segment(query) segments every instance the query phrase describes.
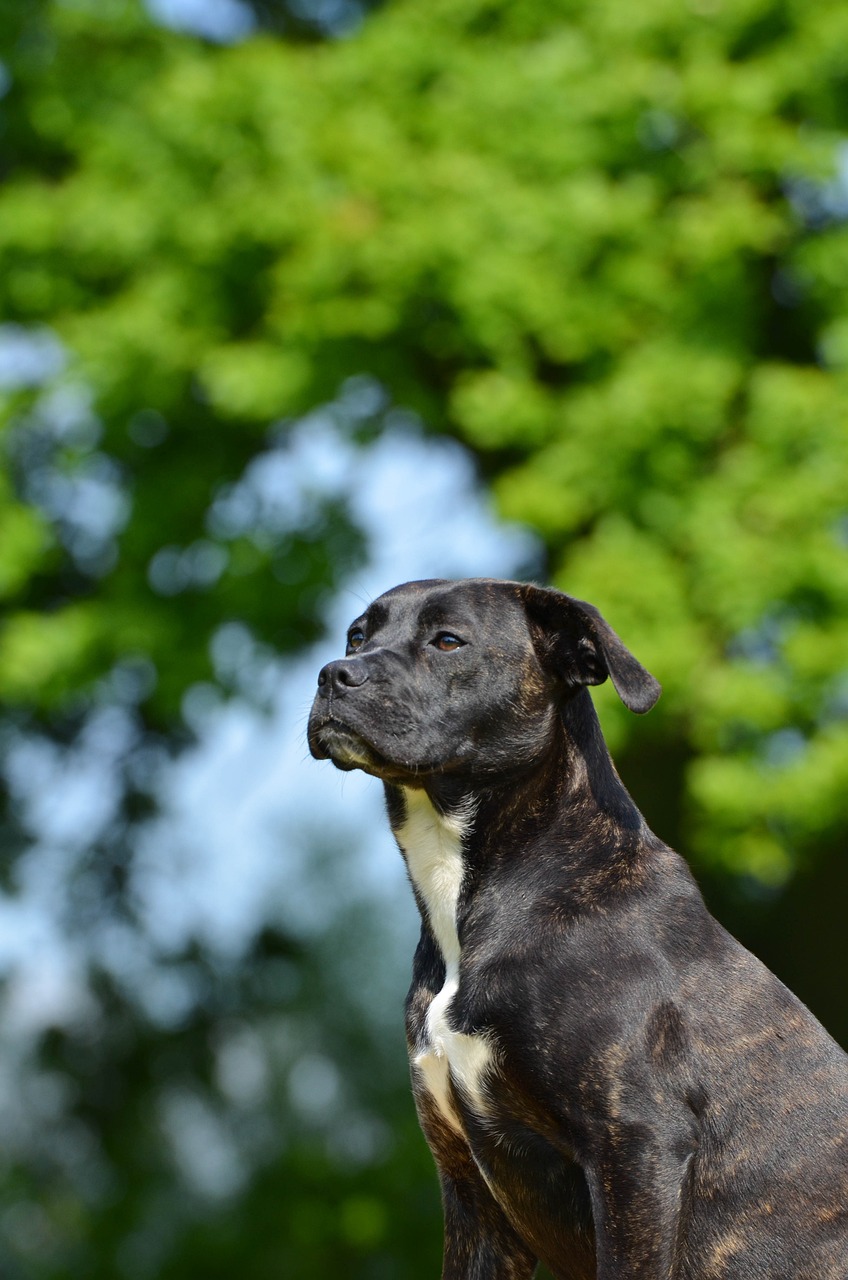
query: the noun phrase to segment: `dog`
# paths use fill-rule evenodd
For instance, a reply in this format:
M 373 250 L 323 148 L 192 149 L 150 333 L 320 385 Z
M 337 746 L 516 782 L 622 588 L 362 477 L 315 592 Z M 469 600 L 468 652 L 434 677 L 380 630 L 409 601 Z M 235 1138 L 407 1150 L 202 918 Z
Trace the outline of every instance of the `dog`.
M 389 820 L 405 861 L 423 923 L 405 1012 L 415 1104 L 440 1177 L 445 1225 L 443 1280 L 525 1280 L 541 1261 L 558 1280 L 841 1280 L 848 1278 L 848 1059 L 807 1009 L 709 914 L 686 863 L 650 831 L 610 760 L 588 689 L 610 679 L 626 708 L 644 714 L 661 690 L 594 607 L 550 588 L 499 580 L 408 582 L 377 598 L 348 631 L 346 656 L 323 667 L 308 726 L 310 751 L 344 770 L 358 768 L 384 781 Z

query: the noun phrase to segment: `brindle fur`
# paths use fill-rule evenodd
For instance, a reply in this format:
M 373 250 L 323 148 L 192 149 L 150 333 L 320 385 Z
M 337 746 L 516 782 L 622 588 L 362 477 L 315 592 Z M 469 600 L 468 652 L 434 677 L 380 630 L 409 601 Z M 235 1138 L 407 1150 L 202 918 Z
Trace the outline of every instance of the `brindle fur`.
M 380 597 L 357 622 L 356 649 L 323 670 L 308 730 L 312 753 L 383 778 L 392 828 L 404 826 L 406 788 L 423 788 L 438 813 L 455 813 L 472 798 L 477 809 L 463 841 L 464 874 L 457 909 L 461 981 L 449 1009 L 451 1030 L 484 1037 L 494 1050 L 481 1114 L 455 1086 L 451 1095 L 461 1129 L 447 1123 L 413 1072 L 419 1117 L 439 1169 L 445 1213 L 444 1280 L 527 1280 L 540 1258 L 560 1280 L 841 1280 L 848 1278 L 848 1060 L 800 1001 L 711 917 L 684 862 L 648 829 L 609 759 L 587 687 L 610 676 L 627 706 L 642 713 L 657 699 L 659 688 L 591 606 L 545 589 L 505 581 L 411 582 Z M 411 1054 L 426 1036 L 427 1009 L 445 981 L 445 964 L 420 901 L 423 923 L 405 1015 Z M 446 630 L 465 642 L 453 652 L 439 652 L 432 640 Z

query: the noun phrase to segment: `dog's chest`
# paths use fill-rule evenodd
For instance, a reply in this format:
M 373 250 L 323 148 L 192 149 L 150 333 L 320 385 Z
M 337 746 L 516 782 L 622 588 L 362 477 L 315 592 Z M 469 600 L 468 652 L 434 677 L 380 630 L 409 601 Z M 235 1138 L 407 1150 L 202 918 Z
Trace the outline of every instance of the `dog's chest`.
M 470 821 L 470 812 L 445 816 L 436 812 L 424 792 L 407 790 L 406 796 L 406 819 L 395 834 L 405 856 L 410 875 L 427 914 L 430 927 L 445 964 L 445 981 L 430 1003 L 423 1030 L 414 1051 L 413 1066 L 447 1122 L 461 1133 L 462 1125 L 455 1103 L 454 1090 L 478 1115 L 485 1112 L 484 1079 L 494 1064 L 492 1045 L 483 1035 L 470 1035 L 454 1029 L 450 1011 L 459 990 L 461 950 L 457 927 L 457 912 L 464 875 L 463 840 Z

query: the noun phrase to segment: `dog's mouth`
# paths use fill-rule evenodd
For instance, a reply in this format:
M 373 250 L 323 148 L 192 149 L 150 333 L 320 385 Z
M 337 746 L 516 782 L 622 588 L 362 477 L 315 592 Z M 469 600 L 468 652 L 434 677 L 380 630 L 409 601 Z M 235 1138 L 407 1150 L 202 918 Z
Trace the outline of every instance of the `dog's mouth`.
M 422 764 L 398 760 L 384 754 L 358 732 L 334 717 L 330 717 L 309 724 L 308 737 L 310 752 L 316 759 L 329 759 L 340 770 L 347 771 L 359 769 L 386 782 L 409 782 L 433 771 Z
M 334 719 L 329 719 L 309 729 L 309 748 L 316 758 L 330 759 L 337 768 L 347 771 L 359 768 L 368 772 L 381 773 L 386 763 L 377 751 L 359 734 L 349 727 Z
M 329 759 L 338 769 L 346 771 L 359 769 L 384 781 L 419 786 L 423 777 L 455 771 L 463 762 L 458 758 L 436 759 L 421 758 L 413 760 L 403 749 L 399 735 L 395 735 L 398 740 L 392 744 L 396 749 L 389 754 L 378 748 L 358 731 L 332 714 L 322 711 L 313 714 L 308 727 L 308 744 L 312 756 L 317 759 Z

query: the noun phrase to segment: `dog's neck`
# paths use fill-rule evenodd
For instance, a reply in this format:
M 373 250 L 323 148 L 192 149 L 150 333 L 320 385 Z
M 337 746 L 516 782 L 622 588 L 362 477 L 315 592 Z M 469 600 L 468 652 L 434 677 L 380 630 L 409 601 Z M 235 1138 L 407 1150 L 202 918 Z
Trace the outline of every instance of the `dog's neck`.
M 512 847 L 521 847 L 526 832 L 532 831 L 534 840 L 543 832 L 556 830 L 573 848 L 607 846 L 612 852 L 632 843 L 645 829 L 644 819 L 621 781 L 606 746 L 590 694 L 584 688 L 563 705 L 553 725 L 550 744 L 544 756 L 531 767 L 516 772 L 507 782 L 476 778 L 473 774 L 449 773 L 422 778 L 419 790 L 427 796 L 434 811 L 449 823 L 460 820 L 463 830 L 463 846 L 470 861 L 487 861 L 487 845 L 476 837 L 482 832 L 497 832 L 501 841 L 508 831 Z M 395 833 L 405 823 L 409 806 L 405 789 L 386 783 L 388 816 Z

